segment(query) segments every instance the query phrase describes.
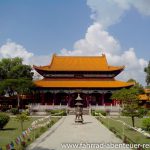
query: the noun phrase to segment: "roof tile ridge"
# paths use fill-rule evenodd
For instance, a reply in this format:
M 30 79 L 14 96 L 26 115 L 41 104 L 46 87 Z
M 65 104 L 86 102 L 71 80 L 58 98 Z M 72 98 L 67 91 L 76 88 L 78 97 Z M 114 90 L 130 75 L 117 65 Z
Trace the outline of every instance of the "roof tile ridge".
M 109 65 L 106 58 L 106 55 L 102 53 L 101 57 L 103 58 L 106 63 L 107 67 L 108 69 L 109 67 Z
M 112 67 L 120 69 L 124 69 L 126 67 L 124 65 L 120 66 L 118 66 L 108 65 L 108 68 Z
M 56 57 L 65 57 L 63 58 L 68 57 L 73 57 L 86 58 L 90 57 L 91 58 L 99 58 L 103 56 L 99 56 L 89 55 L 86 56 L 82 55 L 69 55 L 71 56 L 67 55 L 68 56 L 63 55 L 60 55 Z
M 50 64 L 48 66 L 50 69 L 51 67 L 54 62 L 54 60 L 57 56 L 55 52 L 52 56 L 52 58 Z

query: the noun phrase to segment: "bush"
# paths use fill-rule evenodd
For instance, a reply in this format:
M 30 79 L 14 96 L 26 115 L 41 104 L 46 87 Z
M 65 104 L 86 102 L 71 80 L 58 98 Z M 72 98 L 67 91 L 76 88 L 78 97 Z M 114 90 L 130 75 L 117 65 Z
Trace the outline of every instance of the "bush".
M 29 109 L 27 109 L 23 112 L 28 116 L 30 116 L 30 114 Z
M 105 111 L 100 110 L 99 113 L 100 113 L 104 116 L 108 115 L 107 114 L 107 112 Z
M 91 110 L 91 114 L 94 116 L 99 116 L 99 112 L 100 113 L 104 116 L 108 115 L 107 114 L 107 112 L 102 110 Z
M 12 107 L 11 112 L 13 115 L 19 114 L 19 112 L 18 108 L 13 108 Z
M 67 109 L 56 109 L 54 110 L 46 110 L 46 112 L 47 112 L 54 116 L 66 116 L 67 115 L 66 110 Z
M 5 125 L 9 122 L 10 118 L 9 115 L 2 113 L 0 113 L 0 129 L 3 129 Z
M 2 105 L 0 109 L 2 112 L 7 112 L 5 111 L 9 110 L 9 106 L 7 105 Z
M 42 133 L 46 131 L 46 128 L 45 127 L 41 127 L 40 129 L 40 133 Z
M 147 115 L 148 111 L 146 108 L 141 108 L 137 111 L 139 112 L 139 117 L 142 117 Z
M 143 126 L 144 127 L 145 127 L 148 132 L 150 129 L 150 118 L 144 118 L 142 122 Z
M 95 110 L 91 109 L 91 115 L 94 116 L 95 116 Z

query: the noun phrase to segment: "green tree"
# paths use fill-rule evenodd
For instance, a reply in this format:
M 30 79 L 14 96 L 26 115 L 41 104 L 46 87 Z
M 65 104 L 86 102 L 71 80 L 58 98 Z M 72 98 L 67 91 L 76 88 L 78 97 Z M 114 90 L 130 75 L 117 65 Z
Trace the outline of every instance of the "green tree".
M 150 129 L 150 118 L 144 118 L 142 121 L 143 126 L 145 127 L 148 132 Z
M 33 75 L 32 69 L 31 66 L 23 64 L 22 61 L 23 63 L 23 59 L 18 57 L 14 58 L 3 58 L 0 62 L 0 78 L 1 80 L 8 79 L 12 79 L 25 78 L 32 79 Z
M 16 96 L 18 101 L 18 107 L 19 109 L 20 99 L 20 95 L 29 93 L 30 91 L 31 93 L 31 89 L 33 86 L 32 80 L 33 74 L 31 66 L 23 64 L 22 61 L 23 61 L 22 58 L 15 57 L 17 58 L 5 58 L 0 61 L 0 93 L 1 95 L 5 95 L 7 94 L 9 96 Z
M 7 93 L 8 96 L 16 96 L 18 104 L 17 105 L 19 109 L 20 105 L 20 95 L 27 94 L 29 94 L 34 86 L 32 80 L 23 78 L 18 78 L 20 79 L 6 79 L 2 81 L 1 80 L 0 86 L 0 90 L 1 94 L 3 94 Z
M 23 131 L 24 122 L 29 120 L 29 118 L 25 112 L 20 113 L 22 114 L 17 115 L 16 120 L 19 121 L 21 126 L 21 130 Z
M 144 90 L 143 86 L 138 82 L 134 79 L 130 79 L 126 82 L 130 82 L 134 83 L 133 87 L 131 87 L 137 89 L 138 93 L 140 94 L 144 94 L 145 93 Z
M 118 100 L 122 102 L 123 108 L 122 113 L 127 116 L 131 117 L 132 121 L 133 128 L 135 125 L 135 117 L 139 117 L 141 114 L 139 112 L 140 108 L 138 104 L 138 94 L 139 96 L 138 90 L 134 88 L 129 88 L 131 89 L 122 89 L 117 91 L 113 93 L 111 98 L 114 99 Z
M 148 66 L 144 68 L 144 72 L 146 73 L 146 81 L 148 87 L 150 84 L 150 62 L 149 60 Z

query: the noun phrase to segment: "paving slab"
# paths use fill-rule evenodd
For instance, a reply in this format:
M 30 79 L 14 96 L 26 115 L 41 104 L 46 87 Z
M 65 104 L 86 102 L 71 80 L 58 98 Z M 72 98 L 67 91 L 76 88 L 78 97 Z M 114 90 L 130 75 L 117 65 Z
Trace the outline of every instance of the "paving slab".
M 112 150 L 116 149 L 121 150 L 125 149 L 126 150 L 130 150 L 126 148 L 114 148 L 118 144 L 123 142 L 119 139 L 94 117 L 89 115 L 86 115 L 82 118 L 84 118 L 84 122 L 83 124 L 79 124 L 74 122 L 75 117 L 74 115 L 70 115 L 65 117 L 64 117 L 57 122 L 53 127 L 46 132 L 39 138 L 28 147 L 27 150 L 66 150 L 64 149 L 73 150 L 100 150 Z M 107 145 L 112 147 L 103 147 Z M 116 144 L 116 145 L 114 145 L 115 142 Z

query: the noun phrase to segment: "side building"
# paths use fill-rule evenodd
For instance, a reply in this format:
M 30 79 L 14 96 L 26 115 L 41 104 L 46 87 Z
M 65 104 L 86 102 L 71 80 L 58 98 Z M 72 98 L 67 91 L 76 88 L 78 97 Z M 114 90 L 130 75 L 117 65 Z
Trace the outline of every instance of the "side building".
M 50 64 L 46 66 L 33 66 L 36 71 L 44 77 L 42 80 L 37 80 L 34 82 L 36 87 L 35 90 L 35 94 L 34 103 L 40 103 L 43 105 L 67 105 L 70 107 L 74 107 L 76 98 L 78 93 L 80 93 L 80 95 L 83 99 L 84 103 L 84 107 L 88 107 L 92 105 L 116 105 L 117 101 L 109 99 L 114 91 L 123 88 L 129 88 L 134 84 L 116 80 L 115 78 L 118 74 L 124 70 L 124 66 L 112 66 L 108 65 L 106 57 L 103 53 L 101 56 L 58 56 L 54 54 Z

